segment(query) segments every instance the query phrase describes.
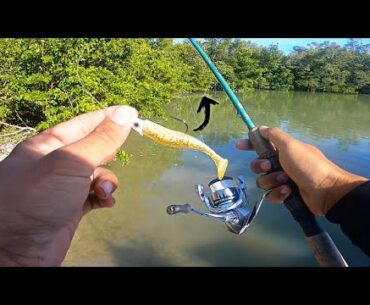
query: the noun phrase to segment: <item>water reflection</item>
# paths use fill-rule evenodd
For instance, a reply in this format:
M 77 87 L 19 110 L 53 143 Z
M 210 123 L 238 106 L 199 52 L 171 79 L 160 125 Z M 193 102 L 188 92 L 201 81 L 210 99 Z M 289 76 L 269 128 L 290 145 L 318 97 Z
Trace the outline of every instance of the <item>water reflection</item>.
M 63 265 L 98 266 L 316 266 L 315 262 L 305 243 L 303 235 L 285 208 L 279 205 L 265 204 L 250 231 L 245 236 L 237 236 L 228 232 L 222 224 L 193 215 L 182 215 L 168 216 L 164 211 L 169 203 L 191 203 L 198 207 L 203 208 L 193 190 L 194 183 L 207 184 L 215 175 L 215 168 L 210 158 L 199 152 L 177 150 L 160 146 L 147 139 L 132 133 L 124 147 L 132 156 L 132 162 L 124 167 L 114 162 L 108 166 L 118 175 L 121 186 L 116 192 L 117 205 L 113 209 L 94 211 L 83 220 Z M 280 127 L 297 137 L 317 146 L 335 162 L 341 166 L 358 173 L 370 177 L 369 163 L 370 159 L 370 97 L 329 94 L 288 93 L 261 91 L 239 97 L 257 125 L 261 124 Z M 209 95 L 221 103 L 213 108 L 210 124 L 201 133 L 191 131 L 203 121 L 203 115 L 195 113 L 202 94 L 187 96 L 177 99 L 165 108 L 168 114 L 185 119 L 189 125 L 189 133 L 202 139 L 218 153 L 230 161 L 227 175 L 236 176 L 242 174 L 247 178 L 249 198 L 253 203 L 260 192 L 255 186 L 255 175 L 249 170 L 249 162 L 255 158 L 255 153 L 238 151 L 235 147 L 235 140 L 248 136 L 246 128 L 225 95 L 212 91 Z M 321 223 L 330 233 L 350 265 L 370 265 L 369 259 L 356 248 L 350 242 L 336 226 L 320 219 Z M 157 121 L 168 127 L 183 131 L 184 126 L 176 120 L 167 117 Z

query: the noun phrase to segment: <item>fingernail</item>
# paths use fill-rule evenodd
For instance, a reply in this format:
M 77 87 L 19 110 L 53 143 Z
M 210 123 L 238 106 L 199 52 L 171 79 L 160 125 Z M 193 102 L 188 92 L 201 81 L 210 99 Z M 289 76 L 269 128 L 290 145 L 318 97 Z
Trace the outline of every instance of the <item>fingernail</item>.
M 276 179 L 277 179 L 278 182 L 284 183 L 288 181 L 288 176 L 284 173 L 280 174 L 279 174 Z
M 280 192 L 280 194 L 281 194 L 285 195 L 289 193 L 289 189 L 287 187 L 283 187 Z
M 270 162 L 266 160 L 267 161 L 264 161 L 260 164 L 262 165 L 260 165 L 263 170 L 269 170 L 271 168 L 271 164 Z
M 119 125 L 124 126 L 131 123 L 131 122 L 134 117 L 134 112 L 137 111 L 133 108 L 128 106 L 121 106 L 123 107 L 118 107 L 110 116 L 111 120 L 115 122 L 115 123 Z
M 101 184 L 101 188 L 103 189 L 105 196 L 106 197 L 110 196 L 112 193 L 113 189 L 113 185 L 109 181 L 105 181 Z

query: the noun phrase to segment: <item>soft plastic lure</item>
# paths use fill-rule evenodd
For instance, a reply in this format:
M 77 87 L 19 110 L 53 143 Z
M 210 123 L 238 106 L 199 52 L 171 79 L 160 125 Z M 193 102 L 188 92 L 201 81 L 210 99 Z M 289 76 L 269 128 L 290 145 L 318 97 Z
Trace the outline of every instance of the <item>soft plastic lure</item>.
M 171 147 L 175 148 L 179 148 L 192 149 L 200 151 L 208 155 L 214 162 L 217 168 L 217 176 L 220 180 L 224 177 L 228 164 L 228 160 L 221 157 L 209 147 L 205 144 L 197 139 L 187 134 L 177 131 L 172 130 L 164 127 L 149 120 L 136 119 L 133 124 L 133 129 L 143 136 L 143 135 L 162 145 Z

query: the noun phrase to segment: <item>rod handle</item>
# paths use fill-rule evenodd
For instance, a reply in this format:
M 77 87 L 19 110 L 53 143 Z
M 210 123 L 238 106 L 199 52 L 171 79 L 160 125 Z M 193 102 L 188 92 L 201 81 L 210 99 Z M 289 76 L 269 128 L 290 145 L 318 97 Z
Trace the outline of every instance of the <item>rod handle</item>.
M 313 236 L 307 237 L 306 236 L 306 240 L 308 245 L 315 257 L 320 267 L 348 267 L 348 265 L 331 238 L 327 232 L 324 232 Z
M 321 229 L 315 217 L 304 202 L 303 198 L 301 196 L 297 185 L 290 179 L 287 184 L 291 187 L 292 192 L 284 202 L 284 204 L 301 227 L 306 237 L 306 240 L 316 259 L 319 265 L 325 267 L 329 266 L 338 267 L 347 267 L 347 264 L 332 240 L 328 234 Z M 271 163 L 271 172 L 283 170 L 279 161 L 277 152 L 272 143 L 262 137 L 259 132 L 258 128 L 254 128 L 249 131 L 249 138 L 259 157 L 259 158 L 268 159 Z
M 292 191 L 288 198 L 284 202 L 285 205 L 291 213 L 294 218 L 301 226 L 306 236 L 311 236 L 316 235 L 323 232 L 322 231 L 317 222 L 315 217 L 305 204 L 299 192 L 298 186 L 290 179 L 287 184 L 291 187 Z M 258 128 L 254 128 L 250 130 L 248 135 L 253 147 L 256 151 L 260 159 L 268 159 L 271 164 L 271 170 L 268 172 L 273 172 L 283 170 L 281 166 L 279 161 L 277 152 L 272 143 L 262 137 L 259 132 Z

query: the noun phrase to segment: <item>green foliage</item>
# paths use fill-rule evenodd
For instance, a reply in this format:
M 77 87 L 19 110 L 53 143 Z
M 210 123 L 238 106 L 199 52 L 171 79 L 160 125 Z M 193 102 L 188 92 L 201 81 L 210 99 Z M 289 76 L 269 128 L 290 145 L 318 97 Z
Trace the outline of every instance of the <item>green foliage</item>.
M 370 60 L 369 47 L 360 43 L 360 41 L 352 39 L 343 47 L 327 42 L 320 44 L 315 43 L 309 44 L 309 48 L 296 48 L 294 53 L 289 56 L 288 64 L 291 69 L 294 76 L 294 88 L 300 90 L 354 94 L 361 93 L 369 93 L 370 89 Z
M 19 125 L 34 127 L 39 131 L 71 118 L 79 114 L 113 105 L 126 104 L 137 108 L 141 116 L 148 117 L 163 114 L 163 105 L 182 93 L 199 92 L 221 89 L 215 78 L 201 58 L 189 43 L 174 44 L 173 39 L 103 39 L 40 38 L 36 39 L 0 39 L 0 120 Z M 370 93 L 370 63 L 369 46 L 362 44 L 360 40 L 351 39 L 344 47 L 329 43 L 311 44 L 306 48 L 296 47 L 294 52 L 286 56 L 274 45 L 267 47 L 260 47 L 240 39 L 212 39 L 203 40 L 202 45 L 231 86 L 238 91 L 247 91 L 255 89 L 280 90 L 301 90 L 356 94 L 361 93 Z
M 293 76 L 290 70 L 286 65 L 286 57 L 278 50 L 276 46 L 271 46 L 267 48 L 257 46 L 248 42 L 238 39 L 206 39 L 203 46 L 220 71 L 235 90 L 240 91 L 247 91 L 252 89 L 285 90 L 293 89 Z M 220 85 L 216 84 L 214 89 L 221 89 Z
M 14 124 L 26 124 L 41 130 L 71 118 L 79 114 L 113 105 L 126 104 L 137 108 L 144 117 L 162 114 L 162 105 L 181 93 L 209 89 L 214 80 L 205 66 L 188 45 L 174 45 L 171 39 L 0 39 L 0 118 Z M 20 122 L 20 116 L 24 122 Z
M 125 151 L 121 149 L 119 149 L 116 154 L 115 156 L 115 160 L 121 161 L 120 162 L 124 165 L 125 165 L 129 164 L 130 160 L 130 158 L 129 154 Z
M 320 44 L 315 43 L 309 44 L 308 48 L 296 47 L 293 53 L 286 56 L 274 45 L 267 47 L 260 47 L 239 39 L 206 39 L 203 43 L 204 48 L 224 76 L 233 88 L 239 91 L 244 91 L 251 88 L 273 90 L 296 90 L 328 92 L 353 94 L 370 92 L 370 45 L 362 44 L 360 40 L 352 39 L 343 47 L 327 42 Z M 215 89 L 221 89 L 220 84 L 215 84 Z

